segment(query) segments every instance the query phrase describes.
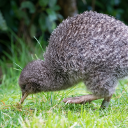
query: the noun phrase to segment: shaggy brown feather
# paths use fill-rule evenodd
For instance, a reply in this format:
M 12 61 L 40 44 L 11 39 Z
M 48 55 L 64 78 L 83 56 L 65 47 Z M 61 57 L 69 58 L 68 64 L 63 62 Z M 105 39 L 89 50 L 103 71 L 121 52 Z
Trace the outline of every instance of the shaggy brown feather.
M 46 52 L 44 56 L 44 60 L 38 60 L 31 62 L 25 67 L 21 73 L 19 80 L 19 84 L 21 88 L 23 95 L 26 93 L 29 94 L 35 93 L 43 91 L 55 91 L 69 88 L 69 87 L 73 86 L 81 81 L 83 81 L 87 87 L 97 99 L 102 98 L 106 99 L 110 99 L 115 90 L 116 85 L 118 80 L 128 75 L 128 26 L 112 17 L 107 15 L 94 12 L 91 11 L 87 12 L 87 11 L 83 13 L 67 19 L 62 22 L 52 33 L 49 40 L 49 44 L 47 48 Z

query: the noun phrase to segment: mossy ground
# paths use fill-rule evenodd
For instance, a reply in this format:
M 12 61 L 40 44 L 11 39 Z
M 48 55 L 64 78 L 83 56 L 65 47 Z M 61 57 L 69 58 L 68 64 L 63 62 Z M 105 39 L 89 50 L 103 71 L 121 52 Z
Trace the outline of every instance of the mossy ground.
M 124 127 L 124 128 L 128 127 L 128 90 L 127 81 L 123 81 L 124 86 L 120 85 L 117 88 L 116 92 L 113 96 L 111 100 L 109 108 L 105 110 L 99 110 L 102 100 L 93 101 L 91 104 L 80 105 L 78 104 L 65 104 L 61 102 L 63 98 L 71 96 L 77 96 L 82 94 L 86 94 L 87 92 L 83 83 L 81 83 L 78 85 L 64 91 L 54 92 L 50 92 L 44 93 L 44 92 L 33 95 L 30 95 L 25 101 L 21 108 L 17 106 L 18 101 L 19 102 L 21 95 L 21 93 L 17 83 L 12 83 L 7 87 L 2 86 L 0 90 L 0 127 L 12 128 L 16 127 L 33 128 L 40 128 L 44 127 L 53 128 L 68 128 L 66 127 L 77 128 L 79 127 L 84 128 L 100 128 L 113 127 L 111 128 L 120 127 Z M 18 78 L 17 76 L 16 79 Z

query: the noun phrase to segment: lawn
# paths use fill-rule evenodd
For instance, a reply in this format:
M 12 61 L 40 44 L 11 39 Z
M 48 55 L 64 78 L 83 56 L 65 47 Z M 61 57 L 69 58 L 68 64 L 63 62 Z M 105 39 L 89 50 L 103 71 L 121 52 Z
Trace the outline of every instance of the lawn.
M 66 104 L 62 102 L 63 98 L 74 96 L 84 95 L 90 93 L 86 89 L 85 84 L 81 83 L 69 89 L 55 92 L 44 92 L 28 96 L 20 109 L 17 104 L 20 100 L 21 96 L 21 92 L 18 84 L 18 80 L 21 70 L 20 68 L 24 67 L 26 63 L 34 59 L 43 57 L 42 52 L 38 44 L 32 54 L 25 45 L 20 41 L 20 49 L 18 49 L 14 46 L 12 41 L 11 54 L 4 53 L 11 60 L 9 61 L 14 62 L 9 66 L 8 62 L 3 57 L 3 61 L 0 61 L 0 64 L 4 73 L 2 81 L 0 85 L 0 127 L 5 128 L 15 128 L 19 127 L 28 128 L 124 128 L 128 127 L 128 79 L 120 80 L 115 93 L 112 98 L 110 104 L 108 108 L 104 110 L 99 110 L 102 100 L 102 99 L 94 101 L 89 104 L 82 105 L 76 104 Z

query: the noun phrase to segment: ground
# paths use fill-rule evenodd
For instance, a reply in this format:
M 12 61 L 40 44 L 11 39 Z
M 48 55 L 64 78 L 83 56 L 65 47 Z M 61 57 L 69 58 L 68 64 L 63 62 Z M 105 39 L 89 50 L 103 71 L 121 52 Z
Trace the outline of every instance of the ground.
M 50 92 L 44 93 L 44 92 L 32 95 L 29 96 L 25 101 L 21 108 L 18 107 L 17 104 L 20 101 L 21 93 L 20 89 L 16 81 L 18 77 L 17 77 L 13 84 L 11 82 L 9 86 L 8 84 L 8 88 L 2 84 L 0 90 L 0 127 L 13 128 L 22 127 L 26 128 L 30 127 L 39 128 L 45 127 L 52 128 L 68 128 L 66 127 L 75 128 L 104 128 L 109 127 L 113 128 L 118 127 L 124 128 L 128 127 L 128 99 L 127 101 L 128 95 L 128 85 L 127 87 L 128 80 L 126 80 L 120 81 L 120 83 L 116 90 L 116 91 L 111 100 L 109 108 L 105 110 L 99 110 L 102 100 L 100 100 L 94 101 L 89 104 L 82 105 L 76 104 L 66 104 L 62 102 L 63 98 L 67 97 L 76 96 L 84 94 L 88 94 L 90 92 L 87 92 L 83 83 L 81 83 L 69 89 L 57 92 Z

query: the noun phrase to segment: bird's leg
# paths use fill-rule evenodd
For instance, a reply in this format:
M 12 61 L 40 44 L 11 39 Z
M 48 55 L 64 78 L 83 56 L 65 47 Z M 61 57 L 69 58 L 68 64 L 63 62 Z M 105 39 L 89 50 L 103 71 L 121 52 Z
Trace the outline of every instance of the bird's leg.
M 90 94 L 89 95 L 85 95 L 76 97 L 72 97 L 64 99 L 63 102 L 68 103 L 82 104 L 87 103 L 85 102 L 90 102 L 94 100 L 101 99 L 101 97 L 98 97 L 94 95 Z
M 103 109 L 107 108 L 109 105 L 109 103 L 111 99 L 112 95 L 111 96 L 104 98 L 103 102 L 102 103 L 100 108 Z

